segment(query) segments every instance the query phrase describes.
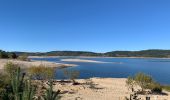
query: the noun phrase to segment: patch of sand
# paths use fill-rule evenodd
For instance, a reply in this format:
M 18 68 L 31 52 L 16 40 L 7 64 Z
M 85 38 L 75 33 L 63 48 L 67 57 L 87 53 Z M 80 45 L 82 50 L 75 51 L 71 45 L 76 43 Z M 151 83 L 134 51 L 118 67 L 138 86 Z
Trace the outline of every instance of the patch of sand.
M 70 62 L 82 62 L 95 63 L 108 63 L 110 62 L 105 62 L 92 60 L 80 59 L 61 59 L 61 61 Z
M 126 84 L 126 79 L 122 78 L 91 78 L 91 80 L 95 85 L 95 89 L 90 88 L 90 86 L 86 84 L 87 80 L 83 79 L 76 80 L 82 85 L 73 85 L 70 83 L 66 83 L 62 84 L 57 82 L 55 86 L 54 90 L 61 90 L 61 96 L 62 96 L 61 100 L 125 100 L 125 96 L 126 97 L 130 98 L 129 97 L 131 93 L 130 90 L 127 89 Z M 169 95 L 150 95 L 151 99 L 152 100 L 170 100 L 170 93 L 163 91 Z M 140 95 L 141 100 L 146 100 L 146 95 Z M 158 99 L 155 99 L 156 98 Z
M 4 59 L 0 59 L 0 69 L 3 69 L 5 64 L 8 62 L 13 62 L 13 63 L 21 65 L 22 68 L 27 68 L 31 66 L 38 66 L 42 64 L 42 65 L 50 67 L 57 67 L 55 68 L 59 67 L 58 68 L 62 67 L 60 68 L 65 67 L 77 66 L 73 64 L 67 64 L 57 63 L 45 61 L 22 61 L 18 60 Z

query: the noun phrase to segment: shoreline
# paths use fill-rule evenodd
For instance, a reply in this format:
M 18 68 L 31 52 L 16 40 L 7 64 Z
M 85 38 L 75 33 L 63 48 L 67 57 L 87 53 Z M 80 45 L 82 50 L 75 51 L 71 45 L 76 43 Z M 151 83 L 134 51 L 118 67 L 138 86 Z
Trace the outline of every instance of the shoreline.
M 142 59 L 170 59 L 170 58 L 165 58 L 151 57 L 110 57 L 96 56 L 30 56 L 27 58 L 54 58 L 67 57 L 75 57 L 88 58 L 128 58 L 133 59 L 137 58 Z
M 23 61 L 11 59 L 0 59 L 0 69 L 5 69 L 3 68 L 6 63 L 8 62 L 12 62 L 16 64 L 18 64 L 22 67 L 20 68 L 28 68 L 32 66 L 37 66 L 42 65 L 50 67 L 59 68 L 74 67 L 79 65 L 71 64 L 58 63 L 46 61 L 38 61 L 34 60 L 28 61 Z
M 81 59 L 61 59 L 61 61 L 70 62 L 79 62 L 92 63 L 109 63 L 111 62 L 106 62 L 93 60 Z
M 56 82 L 55 87 L 54 85 L 54 90 L 56 90 L 57 92 L 58 89 L 61 90 L 61 96 L 62 96 L 61 100 L 76 100 L 78 97 L 78 100 L 113 100 L 114 97 L 114 100 L 126 100 L 125 97 L 127 97 L 129 98 L 132 93 L 127 87 L 126 84 L 126 78 L 91 78 L 89 79 L 76 79 L 77 82 L 81 84 L 79 85 L 73 85 L 70 83 L 64 83 Z M 164 90 L 163 92 L 167 93 L 169 95 L 159 95 L 153 94 L 149 95 L 151 98 L 151 100 L 153 99 L 154 100 L 155 96 L 157 99 L 158 100 L 169 100 L 170 98 L 170 92 L 168 92 Z M 147 95 L 139 95 L 139 97 L 143 100 L 145 100 L 146 96 Z M 135 87 L 135 90 L 142 89 L 139 87 Z M 94 87 L 91 87 L 92 83 Z M 58 80 L 57 80 L 55 81 L 60 81 Z

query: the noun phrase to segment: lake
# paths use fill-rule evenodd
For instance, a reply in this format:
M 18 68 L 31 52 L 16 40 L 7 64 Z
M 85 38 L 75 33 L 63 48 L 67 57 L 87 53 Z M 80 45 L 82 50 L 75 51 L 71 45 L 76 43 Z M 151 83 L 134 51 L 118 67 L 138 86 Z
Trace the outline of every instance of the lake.
M 54 62 L 60 63 L 75 64 L 79 66 L 66 68 L 66 69 L 71 70 L 76 70 L 80 72 L 80 74 L 79 78 L 89 78 L 94 77 L 111 78 L 126 78 L 131 75 L 133 75 L 139 72 L 143 72 L 152 76 L 154 79 L 162 84 L 170 84 L 170 59 L 166 59 L 150 58 L 103 58 L 105 57 L 98 58 L 72 57 L 58 57 L 54 58 L 31 58 L 34 60 L 38 60 Z M 61 61 L 61 59 L 67 59 L 69 58 L 74 59 L 74 58 L 79 59 L 92 60 L 106 62 L 108 63 L 102 63 L 76 62 L 71 62 Z M 56 78 L 58 79 L 62 79 L 63 77 L 63 69 L 61 69 L 56 71 Z

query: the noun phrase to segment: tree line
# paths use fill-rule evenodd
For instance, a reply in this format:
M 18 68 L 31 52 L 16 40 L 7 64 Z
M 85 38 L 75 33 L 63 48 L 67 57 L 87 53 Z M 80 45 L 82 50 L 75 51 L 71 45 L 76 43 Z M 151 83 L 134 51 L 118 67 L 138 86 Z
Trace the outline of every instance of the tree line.
M 19 56 L 23 55 L 32 56 L 85 56 L 102 57 L 152 57 L 165 58 L 169 58 L 170 56 L 170 50 L 158 50 L 154 49 L 156 50 L 150 50 L 134 51 L 115 51 L 103 53 L 99 53 L 83 51 L 59 51 L 43 52 L 8 52 L 1 50 L 0 51 L 0 58 L 10 58 L 14 59 L 18 57 Z
M 17 55 L 26 54 L 30 56 L 89 56 L 104 57 L 154 57 L 165 58 L 169 58 L 170 56 L 170 50 L 160 50 L 152 49 L 154 50 L 150 50 L 134 51 L 115 51 L 103 53 L 88 52 L 86 51 L 59 51 L 43 52 L 44 53 L 40 52 L 15 52 Z
M 13 52 L 8 52 L 1 50 L 0 51 L 0 58 L 7 58 L 16 59 L 18 56 Z

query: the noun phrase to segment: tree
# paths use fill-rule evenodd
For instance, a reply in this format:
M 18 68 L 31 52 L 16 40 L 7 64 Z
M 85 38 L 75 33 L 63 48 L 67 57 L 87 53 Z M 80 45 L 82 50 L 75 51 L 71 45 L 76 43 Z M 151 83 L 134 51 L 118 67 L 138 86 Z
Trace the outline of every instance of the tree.
M 8 53 L 8 57 L 12 59 L 16 59 L 18 57 L 15 53 L 11 52 L 13 53 Z
M 4 51 L 0 50 L 0 58 L 8 58 L 8 54 Z

